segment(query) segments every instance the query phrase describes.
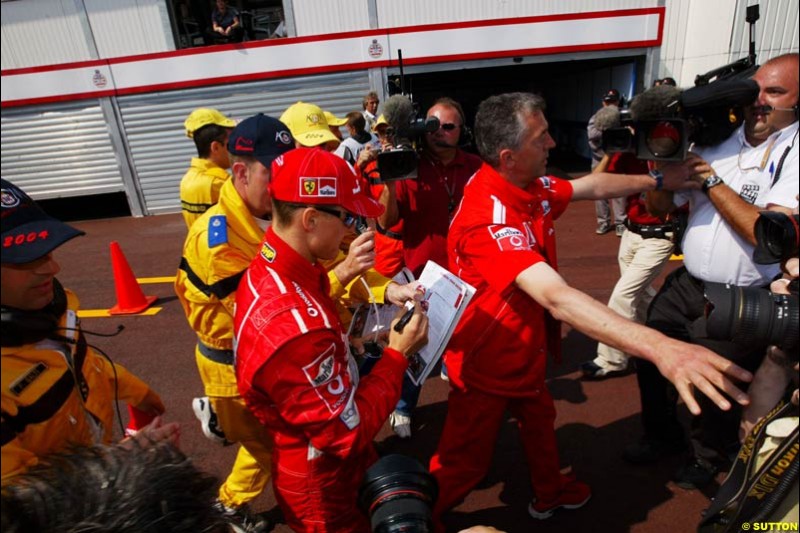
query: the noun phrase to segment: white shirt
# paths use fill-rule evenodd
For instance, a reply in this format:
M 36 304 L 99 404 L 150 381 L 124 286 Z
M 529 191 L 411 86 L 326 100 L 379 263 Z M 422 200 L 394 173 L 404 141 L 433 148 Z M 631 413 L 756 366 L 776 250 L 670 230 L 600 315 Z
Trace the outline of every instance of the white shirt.
M 373 134 L 369 134 L 369 140 L 363 143 L 358 141 L 352 136 L 343 140 L 334 152 L 334 154 L 353 164 L 357 161 L 360 154 L 367 145 L 371 145 L 372 149 L 376 150 L 380 150 L 380 143 L 377 137 Z
M 794 209 L 798 204 L 796 198 L 798 191 L 798 123 L 794 122 L 754 148 L 745 140 L 744 124 L 720 145 L 693 150 L 712 166 L 718 176 L 745 201 L 764 209 L 773 204 Z M 690 200 L 690 211 L 687 229 L 682 242 L 685 266 L 691 275 L 704 281 L 727 283 L 742 286 L 763 286 L 770 282 L 780 271 L 780 265 L 756 265 L 752 259 L 754 247 L 742 237 L 724 220 L 706 194 L 699 190 L 683 191 L 675 196 L 676 206 Z M 772 178 L 783 154 L 790 147 L 790 151 L 784 162 L 779 180 L 772 186 Z M 763 160 L 765 168 L 760 169 Z

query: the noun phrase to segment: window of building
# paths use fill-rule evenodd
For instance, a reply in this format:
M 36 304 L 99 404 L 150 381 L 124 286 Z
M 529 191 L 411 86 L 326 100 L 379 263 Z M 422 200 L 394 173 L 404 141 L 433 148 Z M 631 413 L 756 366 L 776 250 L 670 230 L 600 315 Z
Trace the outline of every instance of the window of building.
M 176 49 L 240 42 L 286 37 L 287 33 L 284 18 L 283 0 L 228 0 L 227 5 L 238 13 L 241 29 L 226 35 L 213 31 L 212 16 L 217 4 L 216 0 L 167 0 L 171 19 Z

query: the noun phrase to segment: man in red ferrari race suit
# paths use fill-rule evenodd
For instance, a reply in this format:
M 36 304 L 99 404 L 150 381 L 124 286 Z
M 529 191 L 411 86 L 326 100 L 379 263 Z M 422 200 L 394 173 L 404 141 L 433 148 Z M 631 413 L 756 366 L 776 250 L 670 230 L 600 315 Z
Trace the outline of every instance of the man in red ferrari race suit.
M 566 283 L 557 272 L 553 220 L 563 213 L 569 201 L 623 196 L 663 186 L 682 187 L 691 171 L 689 163 L 666 166 L 657 178 L 649 175 L 592 174 L 570 182 L 545 175 L 548 150 L 554 147 L 543 112 L 545 102 L 539 97 L 521 92 L 490 97 L 480 105 L 476 118 L 476 143 L 485 163 L 468 184 L 447 236 L 450 270 L 477 289 L 444 354 L 451 382 L 447 416 L 438 449 L 431 461 L 431 470 L 439 484 L 439 496 L 434 513 L 436 519 L 464 498 L 488 471 L 495 442 L 506 408 L 517 420 L 535 494 L 528 511 L 536 519 L 547 519 L 558 508 L 574 509 L 583 505 L 590 497 L 590 487 L 561 472 L 554 429 L 555 408 L 544 381 L 546 348 L 556 355 L 560 334 L 556 319 L 567 321 L 575 328 L 592 337 L 654 362 L 662 373 L 676 385 L 690 409 L 698 410 L 689 381 L 709 396 L 723 409 L 731 407 L 713 385 L 744 402 L 747 397 L 723 376 L 723 372 L 747 381 L 749 374 L 707 350 L 671 340 L 661 334 L 627 320 Z
M 379 203 L 364 195 L 352 168 L 339 157 L 319 149 L 299 148 L 277 158 L 272 167 L 273 224 L 268 230 L 261 250 L 248 269 L 237 292 L 235 365 L 239 390 L 250 410 L 274 434 L 273 475 L 275 493 L 289 526 L 296 531 L 332 532 L 369 531 L 368 519 L 357 510 L 357 491 L 367 468 L 378 458 L 371 442 L 398 400 L 403 373 L 408 365 L 406 357 L 415 353 L 426 343 L 427 320 L 416 303 L 414 317 L 400 334 L 392 330 L 382 357 L 369 375 L 360 380 L 334 301 L 330 299 L 328 275 L 319 261 L 336 257 L 342 238 L 352 230 L 356 216 L 376 217 L 383 210 Z

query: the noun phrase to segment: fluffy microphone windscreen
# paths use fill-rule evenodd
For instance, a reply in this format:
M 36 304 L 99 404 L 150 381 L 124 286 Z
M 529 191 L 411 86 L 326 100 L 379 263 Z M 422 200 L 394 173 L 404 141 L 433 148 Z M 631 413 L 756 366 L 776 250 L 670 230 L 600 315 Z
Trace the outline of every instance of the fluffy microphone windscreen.
M 681 89 L 666 85 L 661 85 L 647 90 L 635 97 L 632 101 L 630 107 L 631 118 L 636 121 L 643 120 L 652 120 L 676 116 L 678 109 L 677 107 L 681 99 Z
M 413 104 L 407 97 L 399 95 L 393 95 L 384 103 L 383 114 L 388 124 L 397 131 L 402 131 L 408 128 L 410 122 L 413 114 Z

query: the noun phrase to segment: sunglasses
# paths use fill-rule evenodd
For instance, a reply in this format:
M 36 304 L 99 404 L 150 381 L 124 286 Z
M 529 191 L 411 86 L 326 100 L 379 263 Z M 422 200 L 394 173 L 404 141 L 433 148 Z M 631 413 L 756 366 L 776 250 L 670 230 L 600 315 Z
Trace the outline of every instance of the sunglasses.
M 318 211 L 326 213 L 336 217 L 342 222 L 345 227 L 349 229 L 353 227 L 357 221 L 358 217 L 346 211 L 341 211 L 337 209 L 318 206 L 308 206 L 312 207 Z
M 326 207 L 318 205 L 300 204 L 290 203 L 289 206 L 300 209 L 307 208 L 312 208 L 318 211 L 328 214 L 337 218 L 341 221 L 346 228 L 352 228 L 358 220 L 359 217 L 343 210 L 339 210 L 332 207 Z
M 452 131 L 460 127 L 459 125 L 452 123 L 442 123 L 441 125 L 440 123 L 440 128 L 446 131 Z

